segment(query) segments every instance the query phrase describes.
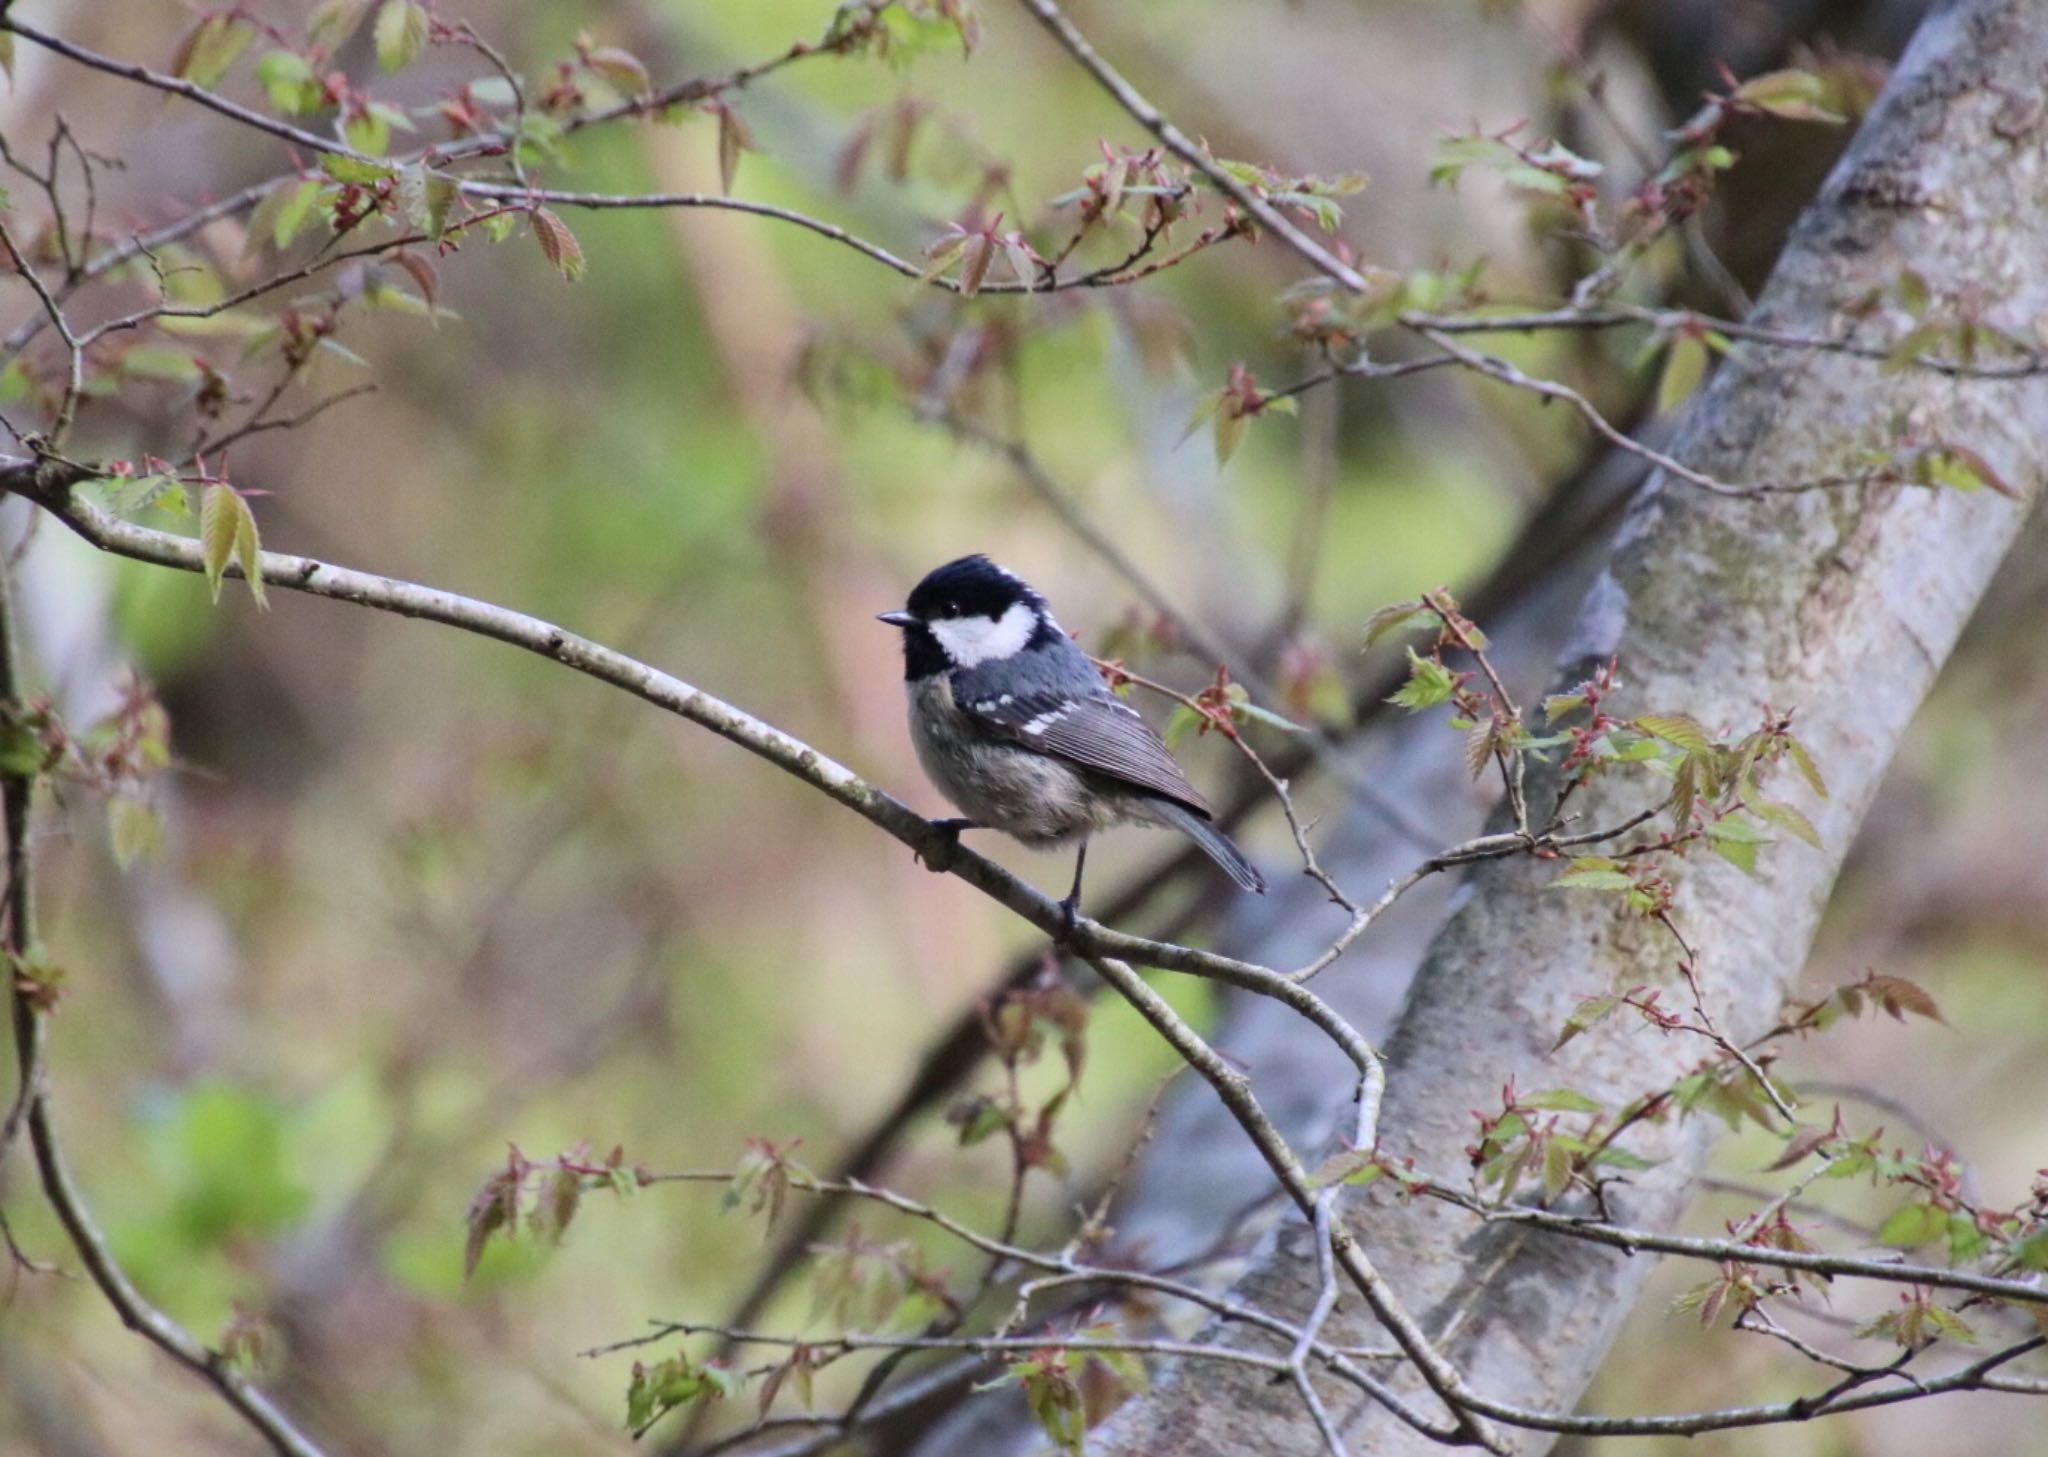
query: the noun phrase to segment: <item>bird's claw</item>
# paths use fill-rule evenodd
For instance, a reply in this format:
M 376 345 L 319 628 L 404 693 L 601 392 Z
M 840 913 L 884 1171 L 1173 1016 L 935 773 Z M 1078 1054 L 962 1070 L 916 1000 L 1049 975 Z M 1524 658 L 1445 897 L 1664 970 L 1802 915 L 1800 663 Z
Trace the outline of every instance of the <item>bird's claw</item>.
M 934 834 L 928 844 L 920 849 L 914 849 L 914 857 L 934 873 L 944 873 L 953 868 L 960 846 L 960 835 L 963 830 L 980 827 L 976 821 L 961 819 L 939 819 L 927 822 Z
M 1061 929 L 1055 934 L 1054 941 L 1055 946 L 1064 947 L 1071 944 L 1077 932 L 1080 918 L 1078 895 L 1071 895 L 1058 903 L 1061 914 Z

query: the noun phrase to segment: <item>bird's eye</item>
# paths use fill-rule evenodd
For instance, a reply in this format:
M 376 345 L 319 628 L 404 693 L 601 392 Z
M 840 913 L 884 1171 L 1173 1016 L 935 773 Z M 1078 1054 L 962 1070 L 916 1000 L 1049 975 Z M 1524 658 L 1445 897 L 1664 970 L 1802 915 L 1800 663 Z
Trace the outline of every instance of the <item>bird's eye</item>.
M 960 604 L 956 601 L 949 601 L 945 606 L 945 614 L 949 616 L 958 616 L 962 615 Z

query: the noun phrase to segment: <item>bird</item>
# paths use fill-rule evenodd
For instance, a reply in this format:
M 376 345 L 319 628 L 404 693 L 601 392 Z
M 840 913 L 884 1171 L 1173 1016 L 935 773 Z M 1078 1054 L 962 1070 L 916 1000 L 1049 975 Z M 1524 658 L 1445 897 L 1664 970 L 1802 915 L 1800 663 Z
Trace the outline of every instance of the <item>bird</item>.
M 1157 731 L 1110 689 L 1086 653 L 1057 622 L 1042 595 L 1018 576 L 979 553 L 934 568 L 911 590 L 904 608 L 877 614 L 880 621 L 901 629 L 910 735 L 924 772 L 965 817 L 932 822 L 945 833 L 994 828 L 1037 850 L 1078 844 L 1072 888 L 1060 904 L 1065 940 L 1076 930 L 1089 837 L 1114 825 L 1135 824 L 1175 829 L 1194 841 L 1245 891 L 1265 892 L 1263 876 L 1213 820 L 1209 804 L 1186 778 Z

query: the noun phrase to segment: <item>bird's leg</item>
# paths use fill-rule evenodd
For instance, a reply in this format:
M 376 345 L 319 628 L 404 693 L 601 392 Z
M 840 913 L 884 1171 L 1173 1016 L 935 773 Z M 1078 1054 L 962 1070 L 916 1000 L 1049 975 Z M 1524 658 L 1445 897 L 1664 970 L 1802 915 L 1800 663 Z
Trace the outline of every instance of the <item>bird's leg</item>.
M 1079 917 L 1079 909 L 1086 855 L 1087 841 L 1083 838 L 1077 856 L 1075 874 L 1069 893 L 1059 904 L 1063 920 L 1063 927 L 1055 943 L 1063 945 L 1071 940 L 1077 928 Z
M 986 828 L 981 822 L 968 818 L 944 818 L 927 821 L 937 838 L 923 851 L 913 852 L 933 872 L 944 872 L 950 869 L 959 846 L 959 836 L 964 830 Z

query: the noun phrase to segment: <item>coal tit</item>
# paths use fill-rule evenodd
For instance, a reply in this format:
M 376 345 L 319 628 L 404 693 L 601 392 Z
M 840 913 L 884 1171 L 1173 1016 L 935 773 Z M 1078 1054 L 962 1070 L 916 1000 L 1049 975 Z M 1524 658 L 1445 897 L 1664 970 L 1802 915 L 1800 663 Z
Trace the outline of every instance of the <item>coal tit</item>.
M 1089 658 L 1056 622 L 1039 592 L 985 556 L 972 554 L 933 570 L 911 591 L 905 609 L 879 614 L 880 620 L 902 629 L 911 738 L 925 772 L 967 818 L 940 822 L 947 829 L 995 828 L 1038 850 L 1079 842 L 1074 883 L 1062 906 L 1070 933 L 1077 916 L 1088 837 L 1113 825 L 1129 823 L 1175 828 L 1196 842 L 1244 889 L 1263 893 L 1265 881 L 1232 841 L 1212 823 L 1210 807 L 1186 779 L 1159 736 L 1134 709 L 1112 694 Z

